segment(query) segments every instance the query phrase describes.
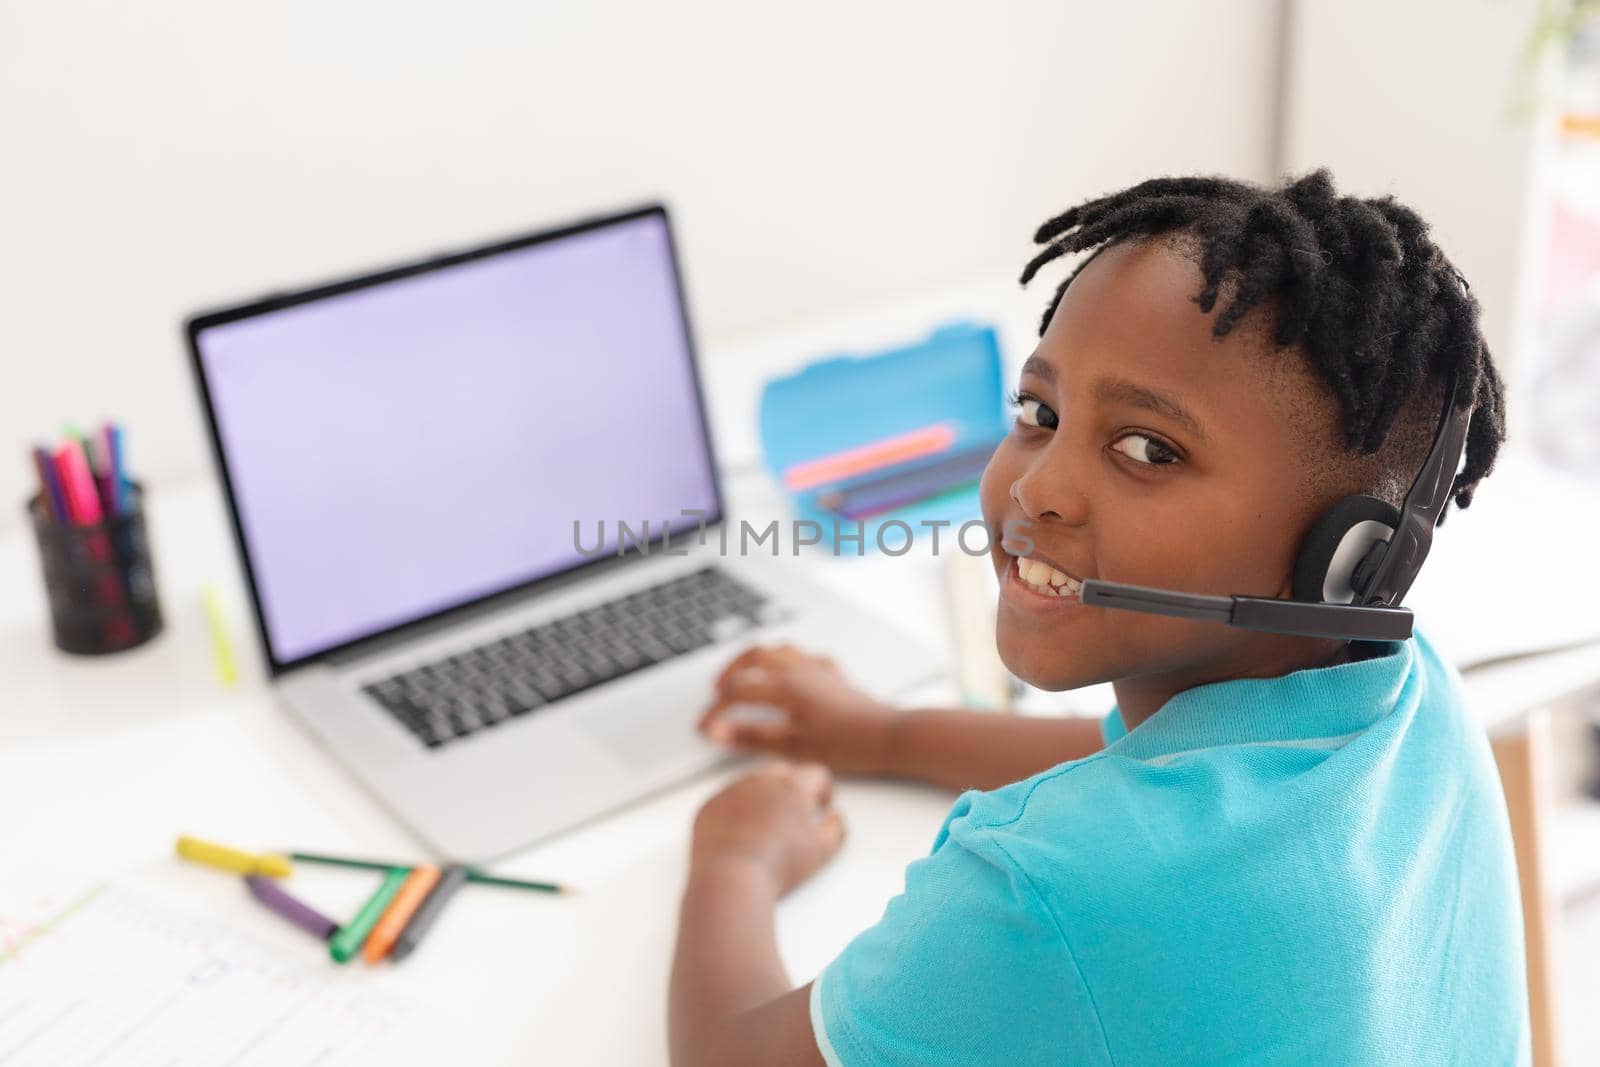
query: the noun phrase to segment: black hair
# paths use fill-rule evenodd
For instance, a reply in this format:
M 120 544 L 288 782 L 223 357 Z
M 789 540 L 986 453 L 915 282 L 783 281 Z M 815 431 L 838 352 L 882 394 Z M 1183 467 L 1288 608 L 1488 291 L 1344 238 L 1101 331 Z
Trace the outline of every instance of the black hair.
M 1503 387 L 1478 326 L 1478 306 L 1462 278 L 1429 237 L 1427 224 L 1412 210 L 1388 197 L 1370 199 L 1338 195 L 1327 170 L 1319 170 L 1272 189 L 1222 177 L 1161 177 L 1082 203 L 1042 224 L 1034 240 L 1047 246 L 1028 263 L 1020 279 L 1026 285 L 1043 266 L 1066 254 L 1167 235 L 1182 237 L 1194 253 L 1204 279 L 1196 300 L 1202 313 L 1212 312 L 1225 285 L 1230 296 L 1213 321 L 1212 336 L 1222 338 L 1258 306 L 1277 309 L 1272 338 L 1278 348 L 1299 344 L 1316 374 L 1333 390 L 1341 405 L 1346 449 L 1367 456 L 1379 452 L 1401 412 L 1429 381 L 1440 383 L 1459 376 L 1458 405 L 1474 408 L 1462 469 L 1452 489 L 1458 507 L 1468 506 L 1477 483 L 1490 472 L 1505 434 Z M 1039 328 L 1042 334 L 1084 260 L 1057 288 Z

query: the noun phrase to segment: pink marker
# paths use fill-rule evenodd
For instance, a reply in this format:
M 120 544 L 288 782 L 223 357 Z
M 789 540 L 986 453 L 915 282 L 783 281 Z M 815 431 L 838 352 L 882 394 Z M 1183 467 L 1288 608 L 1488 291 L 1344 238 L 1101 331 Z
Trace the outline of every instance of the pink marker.
M 88 463 L 80 444 L 74 440 L 68 440 L 56 454 L 55 461 L 63 483 L 73 521 L 82 525 L 97 525 L 103 517 L 98 495 Z

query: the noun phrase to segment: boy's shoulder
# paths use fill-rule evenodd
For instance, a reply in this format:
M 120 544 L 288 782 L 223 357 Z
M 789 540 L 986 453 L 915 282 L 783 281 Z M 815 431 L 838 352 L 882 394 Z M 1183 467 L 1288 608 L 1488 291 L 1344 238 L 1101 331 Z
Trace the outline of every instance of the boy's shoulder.
M 1378 811 L 1422 813 L 1451 790 L 1494 791 L 1493 771 L 1481 733 L 1467 718 L 1456 673 L 1422 637 L 1385 647 L 1368 660 L 1283 678 L 1223 683 L 1185 694 L 1132 732 L 1124 732 L 1114 709 L 1106 728 L 1107 748 L 995 790 L 960 795 L 934 845 L 955 844 L 1038 875 L 1061 893 L 1091 874 L 1100 885 L 1143 878 L 1154 864 L 1164 870 L 1212 864 L 1249 838 L 1257 847 L 1289 834 L 1301 839 L 1343 836 Z M 1440 775 L 1445 767 L 1458 767 L 1462 774 Z
M 1125 824 L 1161 814 L 1161 805 L 1131 768 L 1102 752 L 1062 764 L 1018 782 L 990 791 L 968 791 L 957 798 L 934 845 L 936 851 L 947 842 L 1004 865 L 1034 868 L 1043 851 L 1088 861 L 1127 839 Z

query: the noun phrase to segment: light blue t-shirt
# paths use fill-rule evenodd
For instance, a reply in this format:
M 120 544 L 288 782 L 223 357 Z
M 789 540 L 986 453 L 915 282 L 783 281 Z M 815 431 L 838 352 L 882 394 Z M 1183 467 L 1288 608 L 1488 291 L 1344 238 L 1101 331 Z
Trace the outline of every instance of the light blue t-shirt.
M 1005 1065 L 1338 1064 L 1517 1064 L 1529 1058 L 1521 912 L 1504 800 L 1485 738 L 1463 709 L 1457 676 L 1424 640 L 1375 646 L 1375 657 L 1272 679 L 1227 681 L 1182 692 L 1130 733 L 1114 710 L 1106 724 L 1107 749 L 991 792 L 959 796 L 928 857 L 909 866 L 904 893 L 821 974 L 811 992 L 812 1029 L 829 1064 Z

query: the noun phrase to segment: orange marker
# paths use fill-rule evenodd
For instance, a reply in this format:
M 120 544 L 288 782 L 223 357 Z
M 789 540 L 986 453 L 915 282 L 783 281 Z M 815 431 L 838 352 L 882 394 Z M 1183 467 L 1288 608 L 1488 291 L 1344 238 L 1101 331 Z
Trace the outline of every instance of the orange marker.
M 389 954 L 396 940 L 410 918 L 426 897 L 440 877 L 440 869 L 433 865 L 421 865 L 412 870 L 387 908 L 382 914 L 366 940 L 363 951 L 364 958 L 369 964 L 377 962 Z

